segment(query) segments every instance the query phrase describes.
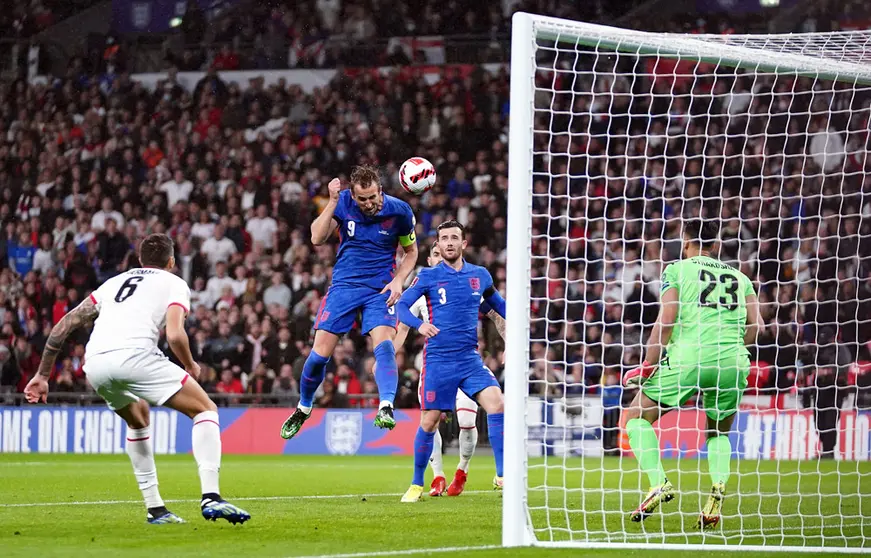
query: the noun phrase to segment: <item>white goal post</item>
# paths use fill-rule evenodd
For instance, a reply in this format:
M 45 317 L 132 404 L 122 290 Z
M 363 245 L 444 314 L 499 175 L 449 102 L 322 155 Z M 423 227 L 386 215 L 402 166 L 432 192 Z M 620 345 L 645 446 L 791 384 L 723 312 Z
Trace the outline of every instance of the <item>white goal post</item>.
M 871 551 L 871 481 L 869 416 L 854 378 L 871 370 L 863 361 L 871 347 L 869 231 L 871 220 L 871 158 L 866 161 L 871 135 L 871 31 L 777 35 L 690 35 L 642 32 L 518 13 L 512 23 L 510 104 L 503 545 L 859 553 Z M 617 418 L 621 404 L 613 379 L 639 361 L 658 308 L 661 268 L 680 259 L 681 224 L 690 217 L 721 222 L 721 261 L 742 270 L 755 285 L 765 325 L 751 351 L 751 378 L 733 429 L 731 471 L 720 524 L 709 532 L 693 527 L 710 489 L 703 428 L 705 412 L 700 396 L 657 426 L 666 470 L 679 495 L 641 524 L 628 518 L 648 489 Z M 823 311 L 835 300 L 834 320 Z M 830 376 L 834 403 L 827 399 Z

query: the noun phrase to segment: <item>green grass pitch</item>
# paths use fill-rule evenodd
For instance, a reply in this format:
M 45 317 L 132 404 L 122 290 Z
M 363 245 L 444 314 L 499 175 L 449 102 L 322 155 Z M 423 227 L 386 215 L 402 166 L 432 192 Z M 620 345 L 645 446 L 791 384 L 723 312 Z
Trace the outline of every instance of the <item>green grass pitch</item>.
M 4 454 L 0 456 L 0 557 L 98 556 L 178 557 L 224 555 L 247 557 L 426 555 L 428 550 L 499 545 L 501 527 L 501 495 L 491 491 L 492 459 L 482 454 L 473 461 L 467 493 L 458 498 L 429 498 L 417 505 L 400 504 L 399 497 L 410 481 L 410 457 L 365 457 L 225 456 L 221 473 L 222 495 L 251 511 L 254 519 L 244 526 L 205 522 L 198 514 L 198 477 L 191 456 L 157 456 L 161 492 L 171 509 L 189 521 L 186 525 L 151 526 L 144 523 L 144 511 L 126 456 L 37 455 Z M 564 541 L 574 537 L 600 542 L 639 542 L 648 536 L 657 541 L 681 543 L 730 544 L 822 544 L 861 547 L 871 531 L 871 463 L 740 462 L 731 482 L 721 531 L 703 538 L 691 529 L 708 485 L 703 461 L 665 461 L 668 474 L 680 492 L 678 498 L 641 526 L 627 521 L 627 513 L 638 503 L 642 489 L 634 460 L 613 458 L 532 460 L 529 474 L 531 515 L 539 540 Z M 645 550 L 601 550 L 467 548 L 433 553 L 439 556 L 578 556 L 643 556 Z M 699 552 L 669 552 L 669 558 L 697 556 Z M 446 469 L 451 471 L 456 458 L 446 457 Z M 743 558 L 774 554 L 741 552 Z

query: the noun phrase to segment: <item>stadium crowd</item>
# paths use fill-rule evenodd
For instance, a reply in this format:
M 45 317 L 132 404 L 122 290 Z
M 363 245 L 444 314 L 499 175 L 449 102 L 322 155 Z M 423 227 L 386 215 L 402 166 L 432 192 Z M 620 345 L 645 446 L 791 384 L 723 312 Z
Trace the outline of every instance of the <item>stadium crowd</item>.
M 268 399 L 296 394 L 316 312 L 329 281 L 337 241 L 316 248 L 308 242 L 308 227 L 327 199 L 326 183 L 334 176 L 346 177 L 354 163 L 377 164 L 383 171 L 385 192 L 399 196 L 397 167 L 407 156 L 424 155 L 436 165 L 440 181 L 431 193 L 408 199 L 416 213 L 418 241 L 427 246 L 438 223 L 452 216 L 469 226 L 469 259 L 489 267 L 500 290 L 505 288 L 508 94 L 507 70 L 447 67 L 432 85 L 417 72 L 338 74 L 332 83 L 309 94 L 285 80 L 267 87 L 261 78 L 239 85 L 212 69 L 189 92 L 178 84 L 174 70 L 151 92 L 124 74 L 108 78 L 73 72 L 47 86 L 17 80 L 0 84 L 0 391 L 19 391 L 35 371 L 49 328 L 104 280 L 137 264 L 134 247 L 147 232 L 167 232 L 176 240 L 178 272 L 191 286 L 193 307 L 188 323 L 194 355 L 205 365 L 201 382 L 212 392 Z M 634 83 L 613 75 L 604 56 L 593 80 L 591 57 L 569 55 L 570 60 L 542 60 L 542 67 L 576 68 L 580 80 L 545 71 L 538 74 L 534 214 L 531 390 L 546 396 L 568 395 L 619 385 L 622 372 L 638 362 L 646 329 L 656 317 L 661 268 L 680 256 L 680 216 L 719 217 L 723 224 L 723 258 L 740 266 L 758 285 L 766 325 L 754 350 L 754 388 L 784 390 L 826 382 L 845 383 L 854 363 L 871 361 L 871 223 L 863 153 L 868 144 L 868 95 L 839 86 L 814 93 L 813 81 L 721 76 L 692 82 L 651 72 Z M 375 405 L 372 348 L 366 338 L 351 333 L 337 349 L 318 406 Z M 82 371 L 86 331 L 68 343 L 52 382 L 55 392 L 88 391 Z M 415 406 L 422 340 L 413 335 L 398 355 L 401 387 L 397 406 Z M 497 377 L 502 377 L 502 341 L 486 319 L 480 331 L 482 353 Z M 830 106 L 842 108 L 830 121 L 808 115 Z M 768 111 L 789 108 L 793 115 L 768 118 Z M 623 56 L 619 68 L 631 71 L 633 59 Z M 833 154 L 826 146 L 839 141 L 844 148 Z

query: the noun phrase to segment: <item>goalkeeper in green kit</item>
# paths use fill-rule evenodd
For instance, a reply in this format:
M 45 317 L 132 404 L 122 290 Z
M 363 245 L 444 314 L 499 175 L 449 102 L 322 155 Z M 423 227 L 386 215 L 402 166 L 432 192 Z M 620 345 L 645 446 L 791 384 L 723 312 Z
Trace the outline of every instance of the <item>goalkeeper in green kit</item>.
M 719 524 L 721 506 L 729 476 L 732 447 L 728 436 L 746 384 L 749 371 L 749 356 L 746 345 L 754 342 L 761 320 L 757 297 L 750 280 L 741 272 L 710 257 L 718 242 L 719 226 L 715 222 L 695 220 L 685 223 L 683 245 L 684 259 L 667 267 L 663 272 L 659 315 L 649 337 L 645 359 L 641 365 L 625 374 L 624 385 L 642 387 L 624 414 L 626 431 L 632 451 L 650 482 L 650 491 L 631 516 L 632 521 L 643 521 L 662 503 L 672 500 L 675 495 L 674 487 L 666 477 L 661 461 L 659 443 L 652 424 L 667 412 L 677 408 L 700 390 L 707 419 L 707 455 L 713 487 L 696 525 L 704 530 Z

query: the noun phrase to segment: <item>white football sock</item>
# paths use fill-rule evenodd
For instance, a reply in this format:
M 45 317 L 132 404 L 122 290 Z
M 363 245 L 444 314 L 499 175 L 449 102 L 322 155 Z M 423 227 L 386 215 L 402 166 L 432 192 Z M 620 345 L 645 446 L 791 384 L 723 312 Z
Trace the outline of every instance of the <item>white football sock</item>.
M 459 409 L 457 413 L 458 424 L 460 429 L 459 438 L 459 454 L 460 458 L 458 466 L 458 470 L 462 470 L 467 473 L 469 468 L 470 461 L 474 454 L 477 445 L 478 437 L 478 431 L 476 427 L 476 421 L 477 413 L 463 409 Z
M 434 477 L 444 477 L 442 447 L 442 438 L 438 429 L 437 429 L 434 436 L 433 443 L 433 448 L 430 460 L 430 465 L 433 471 Z
M 194 424 L 192 428 L 192 447 L 194 457 L 198 465 L 198 469 L 201 482 L 202 494 L 212 493 L 219 494 L 219 473 L 222 449 L 218 413 L 214 411 L 206 411 L 194 416 Z
M 147 508 L 163 507 L 164 503 L 159 493 L 156 466 L 154 458 L 150 426 L 139 429 L 132 429 L 128 427 L 127 436 L 126 452 L 130 458 L 136 480 L 141 491 Z

